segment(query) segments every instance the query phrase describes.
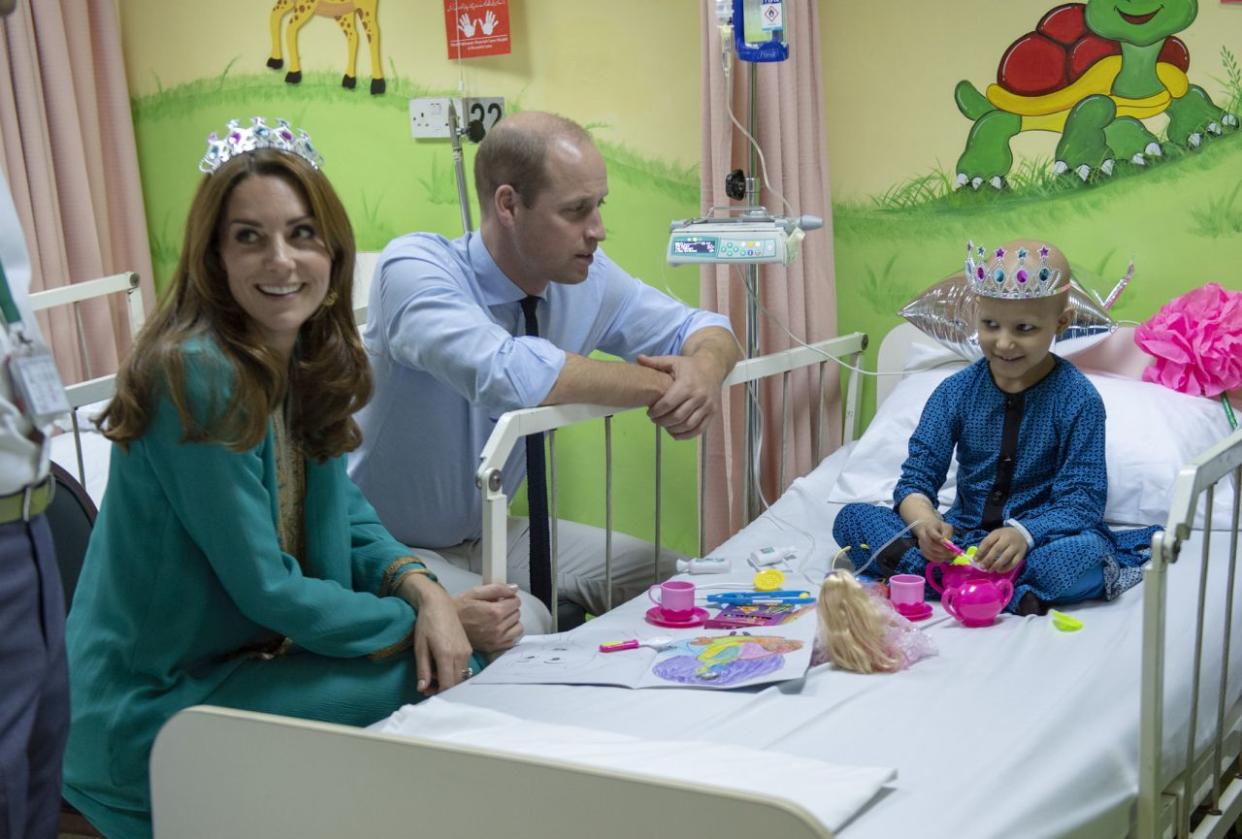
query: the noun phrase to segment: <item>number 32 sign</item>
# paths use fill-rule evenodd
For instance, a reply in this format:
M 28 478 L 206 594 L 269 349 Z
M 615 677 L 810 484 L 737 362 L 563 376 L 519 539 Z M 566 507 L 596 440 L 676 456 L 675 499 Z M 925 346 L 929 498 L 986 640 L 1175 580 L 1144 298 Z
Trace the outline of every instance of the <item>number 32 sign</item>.
M 511 42 L 508 0 L 444 0 L 444 7 L 449 60 L 509 54 L 511 50 Z

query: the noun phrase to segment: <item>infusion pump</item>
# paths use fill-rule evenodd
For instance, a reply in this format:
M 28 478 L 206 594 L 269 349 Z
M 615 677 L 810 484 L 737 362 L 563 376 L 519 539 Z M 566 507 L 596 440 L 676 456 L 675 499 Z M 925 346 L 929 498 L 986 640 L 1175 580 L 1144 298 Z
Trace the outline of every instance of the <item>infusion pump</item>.
M 667 252 L 667 261 L 673 265 L 689 263 L 779 263 L 790 264 L 797 256 L 799 243 L 805 230 L 821 226 L 823 222 L 816 217 L 804 216 L 797 219 L 770 218 L 754 219 L 710 219 L 673 222 Z

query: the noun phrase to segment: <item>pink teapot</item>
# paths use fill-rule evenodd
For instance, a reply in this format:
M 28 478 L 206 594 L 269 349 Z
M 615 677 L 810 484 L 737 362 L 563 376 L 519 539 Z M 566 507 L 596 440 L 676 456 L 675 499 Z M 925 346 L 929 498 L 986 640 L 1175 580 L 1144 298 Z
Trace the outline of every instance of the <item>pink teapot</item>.
M 968 579 L 956 586 L 946 587 L 942 597 L 942 606 L 951 616 L 967 627 L 981 627 L 991 625 L 1013 596 L 1013 584 L 1007 579 L 990 579 L 974 578 Z

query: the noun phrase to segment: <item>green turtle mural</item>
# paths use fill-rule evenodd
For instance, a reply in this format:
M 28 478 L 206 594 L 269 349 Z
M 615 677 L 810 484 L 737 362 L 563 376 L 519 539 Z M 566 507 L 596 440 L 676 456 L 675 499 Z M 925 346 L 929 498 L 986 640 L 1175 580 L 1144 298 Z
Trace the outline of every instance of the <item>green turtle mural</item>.
M 1141 120 L 1168 113 L 1167 141 L 1183 148 L 1197 148 L 1206 136 L 1238 128 L 1238 117 L 1216 106 L 1206 92 L 1188 80 L 1189 50 L 1174 34 L 1185 30 L 1198 16 L 1197 0 L 1091 0 L 1057 6 L 1042 17 L 1035 30 L 1014 41 L 1002 55 L 996 81 L 982 95 L 968 80 L 955 87 L 955 99 L 960 112 L 973 122 L 964 151 L 956 165 L 957 185 L 978 188 L 985 182 L 1000 190 L 1014 161 L 1009 141 L 1021 131 L 1042 130 L 1061 133 L 1055 154 L 1054 172 L 1073 173 L 1085 181 L 1096 171 L 1110 176 L 1118 160 L 1139 166 L 1163 155 L 1159 140 Z

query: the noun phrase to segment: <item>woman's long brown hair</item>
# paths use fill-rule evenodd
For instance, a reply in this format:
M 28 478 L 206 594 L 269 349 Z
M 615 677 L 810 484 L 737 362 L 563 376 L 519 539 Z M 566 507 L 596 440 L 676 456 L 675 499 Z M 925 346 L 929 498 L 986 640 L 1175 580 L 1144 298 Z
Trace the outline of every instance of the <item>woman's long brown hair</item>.
M 162 395 L 167 392 L 180 415 L 187 442 L 219 442 L 239 452 L 255 447 L 265 438 L 269 416 L 289 391 L 293 435 L 308 456 L 323 460 L 352 450 L 361 444 L 361 432 L 351 416 L 371 398 L 372 377 L 353 317 L 352 302 L 355 243 L 346 211 L 325 176 L 299 156 L 271 149 L 260 149 L 232 158 L 202 180 L 190 207 L 182 249 L 172 284 L 155 315 L 140 332 L 118 375 L 116 395 L 99 419 L 105 437 L 126 446 L 145 434 Z M 328 302 L 301 327 L 292 363 L 287 365 L 256 337 L 248 317 L 232 297 L 219 249 L 221 221 L 233 190 L 247 178 L 259 175 L 282 177 L 300 193 L 309 206 L 331 258 Z M 199 336 L 213 340 L 233 368 L 232 398 L 224 409 L 196 419 L 188 400 L 184 354 L 186 342 Z

